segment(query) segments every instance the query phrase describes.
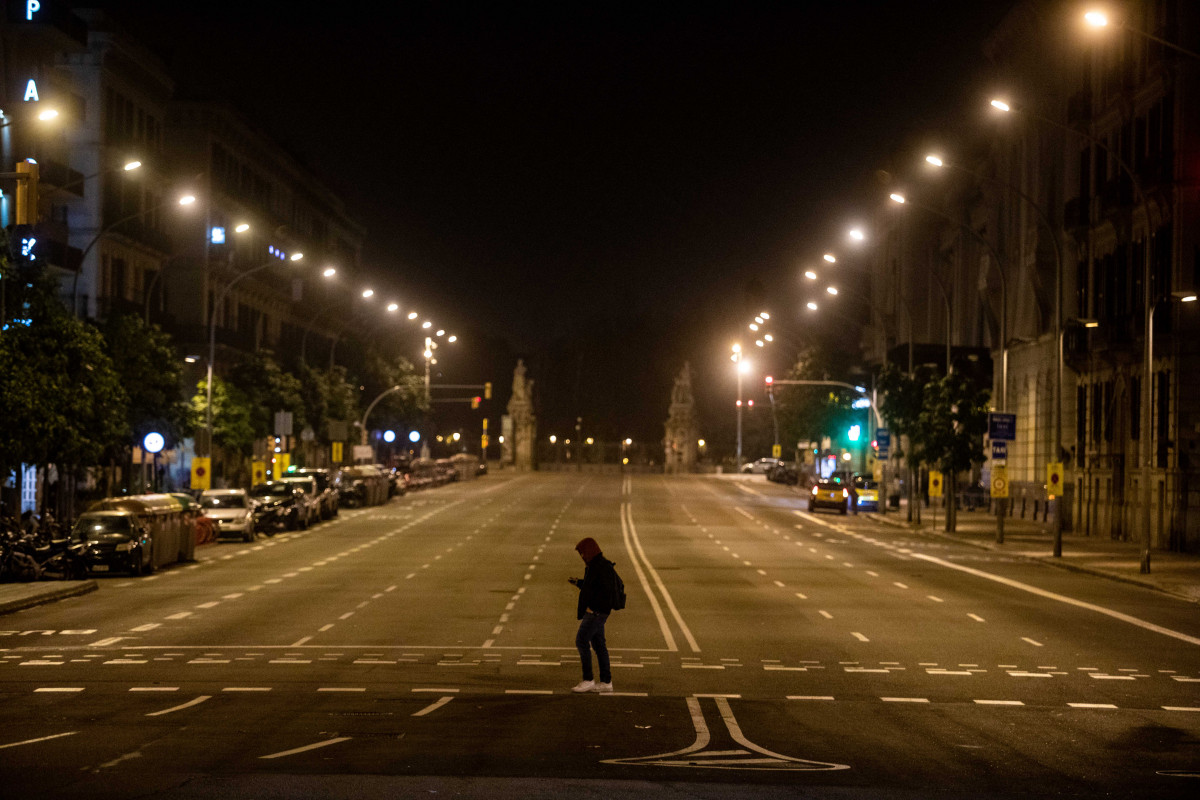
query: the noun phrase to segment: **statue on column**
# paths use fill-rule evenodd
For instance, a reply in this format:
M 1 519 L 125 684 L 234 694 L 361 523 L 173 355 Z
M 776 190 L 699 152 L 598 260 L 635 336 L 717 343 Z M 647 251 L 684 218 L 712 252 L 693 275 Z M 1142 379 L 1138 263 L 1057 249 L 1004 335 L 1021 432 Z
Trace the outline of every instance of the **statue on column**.
M 665 435 L 663 439 L 665 472 L 669 474 L 688 473 L 694 471 L 697 460 L 698 436 L 698 426 L 695 414 L 689 363 L 685 362 L 684 366 L 676 378 L 672 392 L 668 419 L 665 424 Z
M 526 377 L 527 369 L 522 360 L 518 360 L 517 366 L 514 370 L 511 397 L 507 406 L 508 415 L 511 420 L 511 447 L 506 439 L 504 451 L 507 458 L 511 454 L 511 462 L 517 470 L 526 471 L 534 468 L 534 448 L 536 440 L 536 418 L 533 414 L 532 394 L 534 382 Z

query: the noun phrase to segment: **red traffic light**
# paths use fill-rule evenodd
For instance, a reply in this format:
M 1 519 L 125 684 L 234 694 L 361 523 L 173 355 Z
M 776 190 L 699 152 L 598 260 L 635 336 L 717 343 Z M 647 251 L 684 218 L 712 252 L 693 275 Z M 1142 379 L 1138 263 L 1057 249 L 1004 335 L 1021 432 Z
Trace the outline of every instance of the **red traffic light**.
M 749 401 L 748 399 L 748 404 L 751 408 L 754 404 L 754 401 L 751 399 Z
M 764 377 L 765 382 L 768 386 L 773 384 L 773 376 L 768 375 Z
M 471 405 L 472 409 L 477 409 L 481 402 L 482 398 L 480 396 L 476 396 L 472 398 Z

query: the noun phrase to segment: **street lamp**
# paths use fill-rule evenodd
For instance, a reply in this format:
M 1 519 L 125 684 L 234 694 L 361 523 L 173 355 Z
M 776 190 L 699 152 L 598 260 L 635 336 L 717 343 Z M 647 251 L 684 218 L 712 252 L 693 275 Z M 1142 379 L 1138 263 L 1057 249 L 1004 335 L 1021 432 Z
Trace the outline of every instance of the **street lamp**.
M 1185 48 L 1172 42 L 1131 26 L 1124 19 L 1113 21 L 1103 9 L 1091 9 L 1083 14 L 1083 21 L 1087 26 L 1098 29 L 1106 28 L 1111 25 L 1118 29 L 1124 30 L 1160 44 L 1192 58 L 1200 59 L 1200 53 Z
M 231 289 L 242 280 L 267 268 L 278 263 L 278 259 L 273 257 L 267 261 L 249 270 L 240 273 L 222 288 L 221 292 L 216 296 L 210 309 L 209 340 L 209 349 L 206 380 L 206 424 L 208 457 L 212 455 L 213 437 L 213 421 L 212 410 L 213 378 L 215 355 L 215 331 L 217 310 L 222 304 Z M 294 262 L 298 261 L 303 257 L 302 253 L 295 253 L 290 260 Z
M 1150 250 L 1152 237 L 1148 234 L 1145 238 L 1143 261 L 1143 307 L 1145 330 L 1141 419 L 1142 435 L 1144 439 L 1141 479 L 1142 506 L 1141 519 L 1144 530 L 1140 571 L 1144 574 L 1150 572 L 1151 519 L 1150 505 L 1152 498 L 1150 486 L 1153 456 L 1150 433 L 1151 419 L 1150 405 L 1153 397 L 1151 385 L 1153 376 L 1152 353 L 1153 332 L 1151 327 L 1154 303 L 1151 299 L 1152 271 L 1153 263 Z M 1018 112 L 1025 116 L 1081 137 L 1110 156 L 1131 182 L 1137 203 L 1145 209 L 1148 226 L 1151 221 L 1149 204 L 1136 174 L 1121 155 L 1095 136 L 1029 110 L 998 99 L 993 99 L 990 105 L 1006 113 Z M 1060 353 L 1060 371 L 1062 359 L 1062 281 L 1060 277 L 1057 291 L 1056 314 Z M 1059 450 L 1055 455 L 1056 462 L 1061 456 L 1061 381 L 1060 377 L 1056 439 Z M 1061 514 L 1055 513 L 1056 551 L 1060 550 Z

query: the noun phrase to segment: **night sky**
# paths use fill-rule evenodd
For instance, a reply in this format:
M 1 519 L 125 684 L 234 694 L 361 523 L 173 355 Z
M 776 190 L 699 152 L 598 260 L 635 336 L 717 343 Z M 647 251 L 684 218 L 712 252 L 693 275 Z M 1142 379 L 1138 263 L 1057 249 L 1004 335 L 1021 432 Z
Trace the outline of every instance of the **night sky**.
M 375 3 L 172 3 L 124 0 L 110 9 L 162 56 L 179 83 L 180 97 L 227 100 L 265 128 L 340 195 L 368 230 L 366 266 L 390 277 L 400 297 L 464 333 L 460 369 L 488 374 L 458 374 L 447 364 L 447 379 L 491 379 L 508 389 L 512 355 L 525 356 L 538 383 L 543 433 L 581 412 L 601 432 L 661 439 L 672 375 L 690 358 L 706 425 L 716 431 L 733 396 L 727 349 L 748 311 L 759 302 L 785 317 L 797 313 L 799 269 L 835 243 L 878 186 L 872 175 L 905 140 L 968 123 L 989 69 L 980 46 L 1011 1 L 883 2 L 510 3 L 398 2 L 386 9 Z

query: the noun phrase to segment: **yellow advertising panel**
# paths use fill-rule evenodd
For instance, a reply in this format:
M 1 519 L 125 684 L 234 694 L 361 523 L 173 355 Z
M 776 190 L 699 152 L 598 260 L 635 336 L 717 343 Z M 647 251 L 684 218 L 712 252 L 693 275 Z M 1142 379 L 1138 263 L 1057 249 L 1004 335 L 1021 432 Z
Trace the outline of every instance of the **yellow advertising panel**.
M 191 481 L 190 488 L 193 490 L 209 490 L 211 487 L 211 458 L 207 457 L 193 457 L 191 467 Z
M 286 474 L 290 465 L 290 453 L 276 453 L 273 459 L 274 467 L 274 473 L 273 477 L 277 480 Z
M 930 497 L 935 497 L 939 498 L 943 496 L 943 476 L 941 472 L 930 469 L 929 474 L 929 482 L 928 493 Z
M 1047 476 L 1046 480 L 1048 497 L 1053 498 L 1062 494 L 1064 483 L 1064 465 L 1060 462 L 1052 462 L 1047 464 Z
M 772 447 L 772 457 L 778 459 L 782 457 L 782 446 L 779 444 L 774 444 Z
M 1006 466 L 1000 465 L 993 465 L 991 471 L 991 475 L 990 496 L 995 499 L 1005 499 L 1009 497 L 1009 485 Z
M 261 484 L 266 482 L 266 462 L 256 460 L 252 462 L 252 486 Z
M 338 441 L 331 444 L 331 459 L 333 463 L 341 463 L 343 460 L 343 442 Z

